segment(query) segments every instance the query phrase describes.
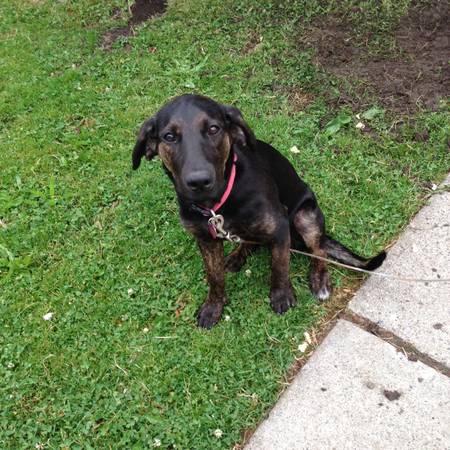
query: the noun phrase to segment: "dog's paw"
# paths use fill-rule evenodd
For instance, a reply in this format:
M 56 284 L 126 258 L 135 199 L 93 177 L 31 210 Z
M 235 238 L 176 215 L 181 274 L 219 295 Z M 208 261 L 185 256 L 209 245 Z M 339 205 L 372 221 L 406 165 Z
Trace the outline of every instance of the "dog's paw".
M 244 264 L 245 264 L 245 258 L 244 258 L 237 252 L 233 252 L 231 253 L 225 257 L 224 266 L 226 272 L 239 272 Z
M 197 321 L 199 327 L 209 329 L 213 327 L 219 320 L 221 316 L 223 310 L 224 304 L 219 302 L 215 303 L 207 301 L 200 307 L 197 313 Z
M 286 289 L 272 289 L 270 295 L 270 300 L 271 306 L 275 313 L 279 314 L 283 314 L 290 308 L 296 305 L 297 302 L 294 294 L 292 288 L 288 288 Z
M 325 271 L 311 272 L 310 277 L 310 287 L 311 291 L 316 298 L 320 301 L 325 301 L 331 296 L 332 292 L 332 285 L 330 277 L 328 271 L 324 270 Z

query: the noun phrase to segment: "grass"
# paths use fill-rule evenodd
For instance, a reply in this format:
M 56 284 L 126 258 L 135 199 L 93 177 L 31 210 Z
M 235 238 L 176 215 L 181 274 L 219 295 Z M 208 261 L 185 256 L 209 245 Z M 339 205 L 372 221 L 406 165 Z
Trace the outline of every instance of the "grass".
M 324 100 L 322 80 L 328 76 L 311 64 L 311 54 L 296 52 L 295 37 L 314 18 L 339 8 L 352 8 L 352 2 L 190 1 L 171 1 L 166 15 L 139 26 L 136 36 L 119 40 L 108 53 L 97 46 L 104 31 L 127 22 L 127 2 L 88 0 L 65 2 L 17 0 L 0 4 L 2 44 L 0 48 L 0 135 L 1 139 L 0 246 L 0 447 L 6 449 L 34 448 L 38 444 L 51 449 L 150 448 L 160 440 L 162 448 L 204 449 L 229 448 L 241 441 L 241 430 L 255 426 L 283 388 L 285 375 L 297 355 L 304 331 L 318 320 L 324 310 L 312 299 L 306 285 L 307 261 L 294 257 L 291 274 L 300 305 L 282 317 L 275 316 L 268 305 L 268 254 L 264 251 L 252 257 L 243 273 L 226 277 L 230 302 L 224 312 L 231 320 L 223 320 L 209 333 L 197 328 L 193 315 L 207 293 L 196 245 L 179 224 L 174 194 L 157 161 L 152 162 L 131 174 L 130 154 L 139 124 L 170 97 L 193 90 L 240 107 L 259 138 L 271 142 L 285 154 L 316 192 L 326 214 L 330 233 L 359 252 L 370 256 L 391 242 L 423 203 L 429 182 L 437 183 L 449 167 L 447 112 L 422 112 L 397 135 L 390 132 L 395 119 L 387 112 L 370 119 L 377 138 L 356 130 L 354 112 L 330 110 Z M 384 6 L 367 20 L 389 23 L 395 19 L 391 2 L 382 2 Z M 350 116 L 339 130 L 328 134 L 322 125 L 332 118 Z M 303 108 L 295 108 L 289 98 L 294 89 L 310 99 Z M 335 284 L 340 287 L 356 276 L 333 269 Z M 428 130 L 429 142 L 415 142 L 414 132 Z M 121 8 L 123 20 L 112 20 L 114 8 Z M 371 22 L 373 30 L 385 30 L 386 26 Z M 298 155 L 288 151 L 294 144 L 302 151 Z M 42 320 L 47 312 L 53 312 L 52 320 Z

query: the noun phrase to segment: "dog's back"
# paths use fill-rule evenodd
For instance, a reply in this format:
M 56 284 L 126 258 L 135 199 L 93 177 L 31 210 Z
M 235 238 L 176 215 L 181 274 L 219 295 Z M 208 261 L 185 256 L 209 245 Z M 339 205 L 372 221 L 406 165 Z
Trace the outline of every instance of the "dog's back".
M 277 186 L 281 203 L 287 208 L 289 217 L 294 213 L 307 201 L 315 199 L 313 193 L 308 186 L 298 175 L 288 159 L 270 145 L 257 139 L 257 152 L 261 162 L 265 168 L 269 171 Z

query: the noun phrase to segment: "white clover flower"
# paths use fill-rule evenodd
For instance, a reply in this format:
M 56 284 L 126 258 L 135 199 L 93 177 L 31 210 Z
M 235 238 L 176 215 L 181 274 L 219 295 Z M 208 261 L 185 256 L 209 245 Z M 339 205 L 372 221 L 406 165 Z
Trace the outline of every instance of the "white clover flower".
M 312 343 L 312 341 L 309 333 L 308 332 L 304 332 L 304 336 L 305 340 L 308 344 L 308 345 Z
M 228 315 L 225 315 L 224 318 L 225 321 L 230 321 L 231 319 L 232 318 Z
M 216 438 L 221 438 L 223 434 L 222 430 L 220 429 L 215 429 L 213 433 Z
M 48 321 L 52 319 L 53 317 L 53 313 L 51 312 L 46 313 L 45 316 L 44 314 L 42 318 L 44 319 L 42 320 Z
M 306 342 L 304 342 L 298 346 L 298 350 L 302 353 L 304 353 L 306 350 L 308 346 L 308 343 Z
M 156 438 L 153 441 L 153 447 L 160 447 L 161 445 L 161 443 L 160 439 Z
M 134 290 L 133 288 L 129 288 L 127 291 L 128 295 L 131 296 L 133 295 L 135 291 Z
M 144 332 L 142 333 L 148 333 L 149 332 L 149 328 L 145 327 L 145 329 L 144 327 L 142 331 Z

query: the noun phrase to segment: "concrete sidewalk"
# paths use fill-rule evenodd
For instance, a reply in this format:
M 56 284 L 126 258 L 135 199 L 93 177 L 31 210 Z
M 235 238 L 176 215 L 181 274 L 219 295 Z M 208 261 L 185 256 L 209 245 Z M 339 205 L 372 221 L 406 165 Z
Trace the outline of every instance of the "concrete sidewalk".
M 318 348 L 273 409 L 251 438 L 245 450 L 264 450 L 391 449 L 450 449 L 450 283 L 403 283 L 371 276 L 348 305 L 347 320 L 340 320 Z M 389 253 L 387 260 L 380 270 L 386 273 L 408 277 L 432 279 L 450 279 L 450 191 L 437 193 L 414 219 Z M 365 330 L 375 328 L 380 331 L 377 336 Z M 450 175 L 444 184 L 450 184 Z

